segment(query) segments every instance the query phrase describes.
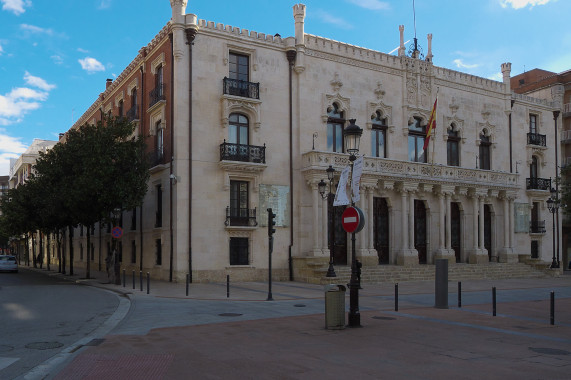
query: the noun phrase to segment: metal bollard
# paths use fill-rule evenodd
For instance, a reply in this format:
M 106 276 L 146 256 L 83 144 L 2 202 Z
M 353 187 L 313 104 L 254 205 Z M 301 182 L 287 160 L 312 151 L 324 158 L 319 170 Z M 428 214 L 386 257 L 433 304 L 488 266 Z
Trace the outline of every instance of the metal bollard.
M 151 273 L 147 272 L 147 294 L 149 294 L 150 290 L 150 274 Z
M 493 312 L 493 316 L 496 316 L 496 287 L 494 287 L 492 288 L 492 292 Z
M 135 283 L 135 279 L 136 279 L 135 275 L 135 271 L 133 269 L 132 274 L 132 280 L 133 284 L 133 288 L 134 290 L 136 286 Z
M 186 278 L 186 296 L 190 295 L 189 294 L 189 288 L 190 278 L 190 274 L 187 273 Z
M 395 311 L 398 311 L 398 283 L 396 283 L 395 286 Z
M 461 283 L 459 280 L 458 285 L 458 308 L 461 308 Z
M 550 296 L 550 324 L 553 325 L 554 325 L 554 320 L 555 302 L 555 295 L 554 291 L 551 291 Z
M 140 291 L 143 291 L 143 278 L 142 271 L 140 271 Z
M 227 287 L 226 285 L 227 291 L 227 298 L 229 298 L 230 293 L 230 289 L 229 285 L 230 279 L 229 275 L 225 276 L 227 277 Z
M 123 287 L 126 287 L 126 271 L 127 270 L 123 269 Z

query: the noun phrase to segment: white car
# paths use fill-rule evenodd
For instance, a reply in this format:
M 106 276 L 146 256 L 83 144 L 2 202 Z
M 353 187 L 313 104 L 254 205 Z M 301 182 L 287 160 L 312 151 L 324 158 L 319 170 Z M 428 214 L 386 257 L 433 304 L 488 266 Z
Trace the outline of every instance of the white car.
M 15 256 L 9 255 L 0 255 L 0 272 L 3 271 L 8 271 L 17 273 L 18 271 L 18 264 Z

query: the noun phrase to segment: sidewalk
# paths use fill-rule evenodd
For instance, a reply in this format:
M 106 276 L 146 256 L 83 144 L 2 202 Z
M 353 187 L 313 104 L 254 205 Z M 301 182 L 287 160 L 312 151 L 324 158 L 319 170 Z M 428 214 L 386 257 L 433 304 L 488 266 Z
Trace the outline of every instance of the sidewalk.
M 127 276 L 126 286 L 109 284 L 105 273 L 93 271 L 91 280 L 83 279 L 84 273 L 77 272 L 72 280 L 113 291 L 131 299 L 131 310 L 126 317 L 110 334 L 101 337 L 97 344 L 78 348 L 75 358 L 54 370 L 47 378 L 64 379 L 312 379 L 320 378 L 399 379 L 485 378 L 520 379 L 567 379 L 571 370 L 571 276 L 541 279 L 462 281 L 462 308 L 457 307 L 457 283 L 449 283 L 449 309 L 434 309 L 434 281 L 398 283 L 399 310 L 395 313 L 395 284 L 364 284 L 359 296 L 362 329 L 326 330 L 324 326 L 324 290 L 322 286 L 295 282 L 273 282 L 272 287 L 273 301 L 267 301 L 268 283 L 231 283 L 228 298 L 226 284 L 190 284 L 188 298 L 185 284 L 152 281 L 148 295 L 145 277 L 142 292 L 138 276 L 133 290 L 132 277 Z M 552 289 L 556 295 L 555 326 L 549 324 L 549 294 Z M 492 316 L 491 290 L 494 285 L 497 289 L 497 317 Z M 349 306 L 349 292 L 344 305 Z M 45 271 L 52 276 L 62 275 Z

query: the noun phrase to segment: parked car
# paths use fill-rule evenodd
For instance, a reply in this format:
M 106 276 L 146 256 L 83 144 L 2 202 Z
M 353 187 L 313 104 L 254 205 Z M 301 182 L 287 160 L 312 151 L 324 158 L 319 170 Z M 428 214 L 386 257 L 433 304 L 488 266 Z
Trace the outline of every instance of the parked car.
M 18 271 L 18 264 L 15 256 L 9 255 L 0 255 L 0 272 L 5 271 L 13 272 L 17 273 Z

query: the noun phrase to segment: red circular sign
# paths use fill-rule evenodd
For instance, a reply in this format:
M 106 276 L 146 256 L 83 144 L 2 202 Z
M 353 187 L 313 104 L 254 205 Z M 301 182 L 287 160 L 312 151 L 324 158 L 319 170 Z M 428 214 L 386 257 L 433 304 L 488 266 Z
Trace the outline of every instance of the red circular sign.
M 118 239 L 122 237 L 123 233 L 122 228 L 118 226 L 117 226 L 113 228 L 111 232 L 113 238 L 114 238 Z
M 360 214 L 357 209 L 358 208 L 352 207 L 347 207 L 344 211 L 342 215 L 342 226 L 345 231 L 349 233 L 352 233 L 356 231 L 360 223 L 360 218 L 361 218 Z

